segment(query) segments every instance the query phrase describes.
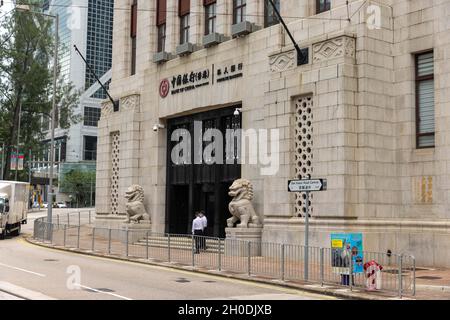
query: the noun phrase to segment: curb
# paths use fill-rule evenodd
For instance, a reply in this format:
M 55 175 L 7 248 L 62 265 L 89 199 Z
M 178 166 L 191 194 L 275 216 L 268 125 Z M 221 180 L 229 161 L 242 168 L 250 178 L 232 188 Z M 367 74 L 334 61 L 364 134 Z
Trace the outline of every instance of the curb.
M 114 256 L 77 249 L 72 249 L 53 246 L 36 241 L 31 236 L 27 236 L 23 239 L 31 244 L 42 247 L 62 251 L 80 254 L 89 256 L 100 257 L 120 261 L 126 261 L 140 264 L 156 266 L 178 270 L 189 271 L 204 274 L 217 276 L 225 278 L 242 280 L 251 282 L 268 284 L 276 286 L 299 290 L 311 293 L 326 295 L 341 298 L 353 300 L 415 300 L 409 297 L 401 299 L 393 296 L 378 296 L 370 295 L 359 290 L 349 291 L 349 289 L 342 288 L 338 289 L 332 289 L 311 284 L 304 285 L 291 283 L 280 280 L 271 279 L 271 280 L 240 275 L 225 274 L 219 271 L 200 269 L 195 267 L 174 265 L 175 264 L 161 262 L 161 263 L 152 261 Z
M 20 287 L 10 283 L 6 282 L 0 281 L 0 291 L 16 297 L 25 300 L 55 300 L 55 299 L 49 296 L 43 294 L 39 292 Z

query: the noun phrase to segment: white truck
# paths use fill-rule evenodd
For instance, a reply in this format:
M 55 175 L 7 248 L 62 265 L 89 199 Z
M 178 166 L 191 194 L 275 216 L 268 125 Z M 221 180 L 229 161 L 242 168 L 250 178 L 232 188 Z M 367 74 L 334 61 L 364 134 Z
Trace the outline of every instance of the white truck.
M 20 233 L 22 224 L 26 224 L 27 220 L 29 193 L 30 186 L 29 183 L 10 181 L 4 181 L 0 180 L 0 239 L 4 239 L 8 232 L 11 236 L 18 236 Z

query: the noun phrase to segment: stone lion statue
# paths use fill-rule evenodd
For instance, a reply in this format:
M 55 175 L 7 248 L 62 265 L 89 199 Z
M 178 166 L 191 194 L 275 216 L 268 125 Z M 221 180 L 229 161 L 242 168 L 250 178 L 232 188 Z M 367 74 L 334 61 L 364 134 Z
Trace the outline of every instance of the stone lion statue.
M 229 189 L 229 196 L 233 197 L 232 201 L 229 204 L 229 210 L 232 216 L 231 218 L 227 219 L 227 227 L 234 227 L 234 224 L 240 220 L 241 223 L 236 226 L 239 228 L 248 228 L 250 223 L 260 227 L 262 223 L 260 217 L 256 213 L 251 202 L 253 198 L 253 187 L 250 181 L 246 179 L 239 179 L 234 181 L 232 185 Z
M 133 185 L 128 188 L 125 195 L 125 199 L 127 199 L 126 208 L 127 218 L 126 223 L 140 223 L 140 220 L 150 224 L 150 216 L 146 211 L 143 203 L 144 199 L 144 191 L 142 187 L 138 185 Z

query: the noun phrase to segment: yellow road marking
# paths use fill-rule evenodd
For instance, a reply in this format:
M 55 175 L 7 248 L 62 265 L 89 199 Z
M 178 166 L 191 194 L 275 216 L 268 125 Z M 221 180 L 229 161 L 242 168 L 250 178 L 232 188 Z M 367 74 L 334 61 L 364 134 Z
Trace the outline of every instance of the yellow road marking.
M 57 249 L 38 245 L 31 243 L 20 237 L 17 241 L 23 244 L 35 247 L 39 247 L 45 250 L 56 252 L 63 252 L 74 255 L 81 255 L 90 258 L 104 261 L 122 263 L 136 266 L 137 265 L 145 267 L 154 270 L 169 271 L 180 274 L 200 277 L 210 279 L 218 280 L 226 282 L 235 283 L 268 289 L 275 290 L 300 296 L 316 297 L 317 298 L 333 300 L 337 300 L 336 297 L 307 292 L 300 289 L 285 288 L 275 285 L 260 283 L 239 279 L 228 278 L 216 275 L 201 273 L 197 273 L 194 271 L 181 270 L 169 267 L 152 265 L 136 261 L 136 262 L 92 255 L 79 252 Z

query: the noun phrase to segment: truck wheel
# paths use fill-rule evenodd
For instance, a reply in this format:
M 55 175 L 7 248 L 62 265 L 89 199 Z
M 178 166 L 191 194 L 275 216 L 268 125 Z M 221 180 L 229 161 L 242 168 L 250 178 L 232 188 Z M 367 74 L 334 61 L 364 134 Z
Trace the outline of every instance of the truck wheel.
M 3 229 L 2 233 L 0 233 L 0 240 L 4 240 L 6 237 L 6 229 L 7 228 Z
M 19 236 L 21 231 L 21 225 L 19 222 L 18 226 L 18 230 L 17 228 L 12 234 L 12 236 Z

